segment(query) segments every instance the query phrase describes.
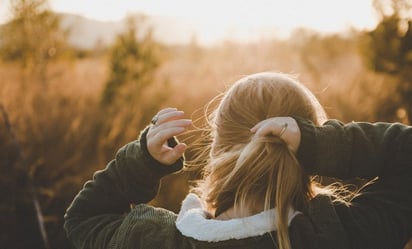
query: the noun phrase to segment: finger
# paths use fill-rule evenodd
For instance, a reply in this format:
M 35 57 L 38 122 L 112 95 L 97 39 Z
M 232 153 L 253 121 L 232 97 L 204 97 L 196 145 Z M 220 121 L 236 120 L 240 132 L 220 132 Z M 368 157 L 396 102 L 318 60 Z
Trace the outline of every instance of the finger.
M 177 119 L 179 120 L 170 121 L 166 123 L 164 123 L 160 125 L 156 125 L 152 126 L 150 132 L 149 130 L 148 137 L 158 136 L 157 135 L 158 133 L 167 129 L 179 127 L 184 127 L 182 128 L 186 129 L 192 124 L 192 120 L 188 119 Z
M 157 116 L 162 115 L 169 112 L 174 111 L 178 110 L 177 109 L 177 108 L 168 107 L 166 108 L 165 108 L 161 110 L 156 114 Z
M 152 126 L 147 134 L 148 143 L 149 143 L 155 146 L 155 147 L 159 146 L 165 142 L 172 137 L 179 134 L 185 130 L 192 124 L 192 120 L 188 119 L 178 119 L 180 120 L 176 120 L 165 123 L 160 125 L 156 125 Z
M 184 114 L 184 112 L 182 111 L 174 110 L 176 111 L 172 111 L 164 113 L 159 115 L 156 124 L 159 125 L 166 122 L 177 119 L 181 118 Z
M 152 124 L 155 125 L 157 124 L 158 120 L 160 115 L 163 115 L 167 113 L 172 112 L 177 110 L 177 108 L 173 108 L 167 107 L 169 108 L 165 108 L 161 110 L 155 115 L 153 117 L 151 121 Z
M 171 164 L 175 162 L 181 157 L 182 157 L 187 147 L 187 145 L 183 143 L 181 143 L 175 146 L 175 147 L 170 149 L 165 155 L 165 156 L 164 160 Z
M 185 127 L 185 128 L 191 125 L 192 124 L 192 120 L 188 119 L 176 119 L 178 120 L 174 120 L 160 124 L 157 124 L 156 127 L 153 127 L 153 131 L 158 132 L 164 129 L 175 127 Z
M 254 133 L 255 132 L 266 122 L 269 120 L 264 120 L 262 121 L 261 121 L 255 125 L 255 126 L 250 129 L 250 131 Z
M 152 138 L 152 142 L 154 146 L 161 146 L 169 139 L 180 134 L 186 130 L 186 128 L 184 127 L 172 127 L 164 129 L 163 129 L 156 133 Z
M 260 126 L 256 132 L 255 131 L 256 136 L 265 136 L 271 134 L 276 135 L 278 128 L 277 130 L 278 125 L 272 122 L 266 122 Z M 280 133 L 280 130 L 279 131 Z
M 256 135 L 260 136 L 264 136 L 270 134 L 277 136 L 281 136 L 286 130 L 289 125 L 289 123 L 286 118 L 273 118 L 268 120 L 262 124 L 260 126 L 256 132 Z
M 251 128 L 251 132 L 255 132 L 259 129 L 264 125 L 270 124 L 274 124 L 274 125 L 282 123 L 281 121 L 285 118 L 281 117 L 271 117 L 273 118 L 266 119 L 261 121 L 255 125 L 255 126 Z

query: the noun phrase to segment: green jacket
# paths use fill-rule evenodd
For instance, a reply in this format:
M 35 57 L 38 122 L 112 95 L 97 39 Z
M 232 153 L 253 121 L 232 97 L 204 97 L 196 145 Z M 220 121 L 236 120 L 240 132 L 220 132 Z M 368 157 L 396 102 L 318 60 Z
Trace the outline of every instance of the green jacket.
M 350 206 L 337 202 L 333 202 L 330 197 L 320 195 L 311 200 L 308 209 L 292 217 L 289 228 L 291 241 L 293 249 L 303 248 L 323 249 L 353 248 L 368 249 L 392 249 L 401 248 L 412 235 L 412 128 L 399 124 L 384 124 L 352 123 L 345 126 L 337 121 L 330 121 L 321 127 L 315 127 L 312 123 L 297 118 L 302 134 L 301 144 L 297 155 L 303 168 L 310 174 L 348 179 L 359 177 L 370 179 L 377 177 L 380 178 L 363 189 L 360 195 L 354 198 Z M 176 223 L 178 215 L 170 211 L 145 204 L 154 198 L 160 185 L 160 179 L 164 176 L 180 170 L 183 166 L 183 157 L 171 166 L 162 165 L 149 155 L 146 145 L 146 129 L 137 141 L 131 142 L 119 150 L 115 159 L 110 162 L 104 170 L 96 172 L 92 180 L 87 182 L 68 209 L 65 218 L 65 228 L 68 238 L 76 248 L 156 249 L 247 248 L 276 248 L 276 231 L 260 233 L 249 237 L 230 237 L 216 241 L 198 239 L 206 233 L 213 236 L 213 232 L 208 231 L 201 225 L 194 226 L 192 230 L 178 229 Z M 130 210 L 131 203 L 138 204 Z M 171 145 L 177 141 L 170 140 Z

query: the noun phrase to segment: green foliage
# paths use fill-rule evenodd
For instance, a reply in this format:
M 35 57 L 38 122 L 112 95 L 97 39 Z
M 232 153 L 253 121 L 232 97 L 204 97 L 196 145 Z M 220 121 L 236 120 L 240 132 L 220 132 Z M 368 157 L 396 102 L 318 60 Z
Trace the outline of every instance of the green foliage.
M 402 74 L 410 71 L 412 64 L 412 22 L 408 21 L 406 24 L 406 32 L 402 32 L 400 24 L 402 20 L 396 15 L 393 15 L 386 17 L 379 23 L 375 29 L 369 33 L 371 44 L 370 48 L 375 52 L 371 54 L 371 64 L 375 71 L 396 75 Z
M 12 1 L 12 9 L 13 19 L 0 30 L 0 54 L 3 60 L 10 61 L 19 61 L 24 68 L 29 67 L 33 67 L 44 63 L 60 54 L 62 52 L 65 42 L 64 42 L 66 34 L 60 31 L 60 20 L 57 15 L 46 8 L 46 0 L 19 0 L 17 1 Z
M 128 92 L 126 95 L 132 94 L 134 96 L 139 95 L 145 87 L 147 87 L 153 80 L 153 74 L 159 65 L 159 59 L 156 53 L 157 46 L 153 39 L 150 31 L 145 34 L 144 35 L 141 40 L 136 39 L 138 35 L 136 21 L 133 17 L 129 17 L 127 21 L 127 28 L 125 33 L 119 35 L 111 51 L 110 68 L 110 75 L 103 92 L 102 100 L 103 104 L 107 105 L 112 104 L 116 97 L 131 97 L 129 96 L 119 96 L 122 88 L 127 85 L 133 85 L 133 89 L 132 93 Z
M 47 0 L 11 0 L 12 19 L 0 29 L 0 57 L 3 61 L 1 65 L 12 64 L 17 68 L 18 76 L 10 79 L 3 75 L 4 82 L 10 81 L 15 87 L 13 91 L 6 88 L 4 95 L 0 97 L 0 105 L 4 105 L 10 114 L 11 126 L 16 132 L 16 137 L 10 137 L 10 132 L 1 135 L 3 142 L 1 148 L 6 158 L 11 158 L 4 163 L 0 163 L 7 174 L 0 181 L 1 189 L 10 190 L 13 196 L 0 205 L 0 209 L 8 211 L 1 214 L 10 216 L 1 228 L 10 227 L 8 233 L 1 237 L 0 247 L 4 247 L 4 243 L 10 243 L 14 245 L 4 248 L 48 248 L 49 237 L 52 245 L 56 243 L 56 237 L 64 235 L 63 231 L 59 229 L 62 225 L 63 214 L 68 204 L 63 195 L 70 193 L 71 182 L 67 180 L 66 174 L 74 170 L 71 164 L 65 169 L 65 162 L 70 161 L 75 153 L 70 153 L 64 137 L 69 136 L 72 140 L 78 133 L 70 133 L 69 129 L 73 118 L 80 116 L 77 112 L 66 115 L 64 108 L 53 111 L 60 107 L 59 102 L 64 103 L 62 96 L 50 91 L 51 80 L 49 63 L 59 56 L 65 47 L 65 33 L 60 31 L 60 21 L 57 15 L 47 9 Z M 66 156 L 55 152 L 59 146 L 64 146 L 63 151 L 67 152 Z M 0 120 L 0 130 L 4 133 L 5 127 L 4 120 Z M 49 155 L 57 155 L 53 160 Z M 66 108 L 75 112 L 75 108 Z M 59 203 L 65 207 L 58 207 Z M 53 222 L 46 221 L 51 218 Z M 56 124 L 60 122 L 61 126 Z
M 130 16 L 127 19 L 125 32 L 118 35 L 117 39 L 110 52 L 109 77 L 105 84 L 100 101 L 103 121 L 102 119 L 101 133 L 104 138 L 102 142 L 102 150 L 106 156 L 112 155 L 114 150 L 137 136 L 136 130 L 140 129 L 147 125 L 152 115 L 156 112 L 167 96 L 167 85 L 163 82 L 156 81 L 155 73 L 160 65 L 160 47 L 154 40 L 150 29 L 143 31 L 144 16 Z
M 363 53 L 369 67 L 376 72 L 387 75 L 392 78 L 391 82 L 395 85 L 395 92 L 385 100 L 384 106 L 379 113 L 379 118 L 386 120 L 398 120 L 412 123 L 412 22 L 410 12 L 412 9 L 412 1 L 408 0 L 391 0 L 390 2 L 381 0 L 375 0 L 375 8 L 380 16 L 381 20 L 373 31 L 367 32 L 363 38 Z

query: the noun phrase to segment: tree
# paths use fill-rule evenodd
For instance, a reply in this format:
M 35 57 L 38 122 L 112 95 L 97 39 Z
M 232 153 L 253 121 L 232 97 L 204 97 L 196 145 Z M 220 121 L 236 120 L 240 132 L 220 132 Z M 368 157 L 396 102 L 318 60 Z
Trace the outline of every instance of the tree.
M 68 35 L 60 29 L 60 21 L 59 17 L 48 9 L 47 0 L 17 0 L 11 1 L 12 20 L 5 25 L 0 31 L 0 54 L 2 59 L 6 61 L 15 61 L 19 63 L 26 73 L 26 76 L 33 80 L 33 77 L 38 77 L 41 82 L 45 84 L 46 78 L 46 70 L 48 62 L 60 54 L 65 46 L 65 37 Z
M 388 76 L 388 81 L 392 83 L 395 90 L 392 96 L 387 97 L 378 114 L 378 119 L 389 120 L 399 120 L 412 123 L 412 22 L 410 12 L 412 9 L 412 0 L 393 0 L 389 1 L 379 0 L 375 0 L 374 3 L 375 8 L 380 17 L 380 21 L 374 30 L 365 33 L 366 45 L 363 50 L 364 56 L 369 67 L 376 72 L 381 73 Z
M 126 29 L 124 33 L 119 34 L 111 50 L 110 61 L 110 74 L 102 93 L 101 102 L 101 106 L 104 113 L 102 116 L 103 132 L 103 150 L 105 155 L 111 155 L 114 149 L 131 139 L 136 137 L 136 130 L 144 127 L 150 118 L 165 98 L 167 91 L 165 81 L 156 86 L 155 74 L 160 64 L 160 46 L 153 39 L 151 29 L 143 30 L 144 16 L 129 16 L 126 20 Z
M 59 222 L 50 222 L 49 216 L 59 221 L 63 219 L 61 211 L 50 205 L 50 198 L 44 194 L 47 190 L 54 190 L 62 178 L 56 163 L 45 164 L 47 156 L 46 151 L 50 148 L 54 151 L 58 145 L 62 143 L 62 135 L 67 134 L 67 129 L 56 135 L 56 131 L 61 131 L 57 125 L 53 125 L 53 129 L 48 129 L 53 122 L 53 116 L 50 111 L 54 106 L 49 103 L 57 103 L 57 97 L 53 97 L 46 89 L 49 78 L 47 70 L 49 62 L 57 57 L 64 45 L 65 33 L 60 31 L 60 22 L 58 16 L 49 10 L 46 0 L 12 0 L 11 5 L 12 18 L 7 24 L 3 25 L 0 31 L 0 59 L 17 66 L 22 81 L 13 82 L 17 86 L 15 91 L 7 93 L 12 97 L 0 99 L 0 133 L 1 147 L 0 164 L 2 168 L 3 176 L 0 180 L 0 184 L 4 192 L 12 196 L 0 204 L 0 209 L 7 212 L 1 214 L 7 222 L 2 223 L 2 234 L 0 242 L 0 248 L 48 248 L 53 245 L 49 242 L 55 239 L 56 229 L 48 228 Z M 38 118 L 44 114 L 47 119 Z M 60 156 L 59 163 L 65 159 Z M 62 227 L 61 221 L 56 227 Z M 64 112 L 59 109 L 58 115 Z M 7 113 L 10 113 L 10 122 L 8 118 Z M 52 141 L 53 135 L 56 141 Z
M 126 31 L 118 36 L 116 41 L 111 51 L 110 66 L 110 75 L 103 92 L 102 101 L 104 105 L 109 105 L 113 103 L 116 98 L 120 97 L 122 88 L 128 85 L 133 85 L 134 88 L 133 95 L 138 95 L 153 81 L 153 74 L 159 65 L 159 58 L 156 53 L 157 46 L 153 39 L 150 30 L 144 34 L 142 38 L 138 40 L 137 22 L 135 17 L 131 16 L 127 18 Z M 141 22 L 144 17 L 138 17 Z M 126 95 L 130 94 L 129 91 Z

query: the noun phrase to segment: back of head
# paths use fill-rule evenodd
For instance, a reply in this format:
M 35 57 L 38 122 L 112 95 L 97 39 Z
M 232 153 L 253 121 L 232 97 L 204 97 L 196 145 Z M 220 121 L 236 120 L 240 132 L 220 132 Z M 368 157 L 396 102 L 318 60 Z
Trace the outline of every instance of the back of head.
M 244 77 L 233 84 L 224 95 L 218 107 L 212 115 L 212 123 L 211 121 L 214 142 L 212 146 L 212 156 L 220 151 L 221 147 L 224 150 L 233 145 L 248 143 L 251 139 L 250 128 L 261 121 L 271 117 L 282 116 L 297 116 L 311 120 L 316 123 L 325 118 L 325 114 L 318 101 L 308 89 L 289 75 L 277 73 L 259 73 Z
M 275 136 L 269 136 L 258 138 L 249 130 L 260 121 L 277 116 L 297 116 L 311 120 L 317 123 L 326 116 L 315 97 L 302 85 L 290 76 L 277 73 L 259 73 L 245 77 L 234 83 L 224 95 L 215 111 L 212 113 L 210 122 L 212 140 L 208 162 L 205 168 L 204 180 L 199 185 L 197 189 L 216 216 L 232 207 L 250 210 L 252 213 L 276 207 L 277 217 L 277 236 L 281 248 L 291 248 L 288 236 L 288 214 L 291 208 L 299 210 L 303 209 L 311 194 L 309 183 L 309 176 L 305 175 L 298 163 L 294 154 L 280 138 Z

